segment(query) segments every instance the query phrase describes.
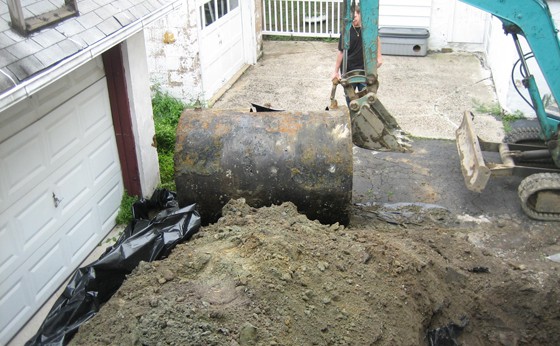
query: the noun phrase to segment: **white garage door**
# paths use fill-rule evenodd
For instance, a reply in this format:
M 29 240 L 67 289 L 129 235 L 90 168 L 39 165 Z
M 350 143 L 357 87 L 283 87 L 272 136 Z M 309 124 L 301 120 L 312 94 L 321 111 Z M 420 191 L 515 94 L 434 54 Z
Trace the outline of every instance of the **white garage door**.
M 25 124 L 12 121 L 12 128 L 23 127 L 9 137 L 5 132 L 0 133 L 0 240 L 0 344 L 6 344 L 10 339 L 72 273 L 112 228 L 123 191 L 121 173 L 112 121 L 106 82 L 100 62 L 96 61 L 41 95 L 25 100 L 36 107 L 25 106 L 34 114 L 32 118 L 25 112 L 14 112 L 31 123 Z M 66 98 L 60 106 L 54 106 L 50 100 Z
M 199 11 L 201 20 L 200 49 L 200 54 L 202 81 L 206 100 L 210 99 L 223 85 L 239 71 L 244 64 L 243 33 L 243 27 L 241 10 L 239 4 L 239 0 L 211 0 L 203 2 L 199 7 Z

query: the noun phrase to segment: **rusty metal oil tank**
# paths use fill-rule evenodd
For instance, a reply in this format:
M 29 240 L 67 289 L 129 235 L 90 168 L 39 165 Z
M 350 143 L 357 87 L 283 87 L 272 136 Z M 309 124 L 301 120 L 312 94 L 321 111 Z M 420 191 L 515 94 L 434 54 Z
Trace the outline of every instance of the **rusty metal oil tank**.
M 177 198 L 181 206 L 196 203 L 204 224 L 214 223 L 221 215 L 221 209 L 230 199 L 245 198 L 247 204 L 256 208 L 290 201 L 311 220 L 317 220 L 325 224 L 339 223 L 348 225 L 351 200 L 353 167 L 351 126 L 348 113 L 341 110 L 325 112 L 256 112 L 229 110 L 200 109 L 184 111 L 179 120 L 174 158 Z

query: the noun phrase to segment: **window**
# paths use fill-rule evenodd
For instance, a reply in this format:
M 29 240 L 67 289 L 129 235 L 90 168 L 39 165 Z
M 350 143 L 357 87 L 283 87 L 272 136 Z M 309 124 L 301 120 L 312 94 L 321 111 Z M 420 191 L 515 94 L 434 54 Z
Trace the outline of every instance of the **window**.
M 52 0 L 48 1 L 40 0 L 7 0 L 12 27 L 22 34 L 25 35 L 61 21 L 67 18 L 78 15 L 77 0 Z
M 208 26 L 213 23 L 220 18 L 224 16 L 230 11 L 238 7 L 239 0 L 210 0 L 200 7 L 201 21 L 201 27 L 203 28 Z
M 213 0 L 209 2 L 204 4 L 205 21 L 205 25 L 203 26 L 207 26 L 213 23 L 217 18 L 216 19 L 215 7 L 214 5 L 215 1 Z
M 218 14 L 218 18 L 220 18 L 227 13 L 227 0 L 217 0 Z

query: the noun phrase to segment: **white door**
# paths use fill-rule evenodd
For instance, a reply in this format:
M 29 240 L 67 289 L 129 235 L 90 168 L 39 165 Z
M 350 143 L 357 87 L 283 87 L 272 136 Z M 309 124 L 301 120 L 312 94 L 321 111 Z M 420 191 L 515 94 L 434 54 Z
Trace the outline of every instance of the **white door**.
M 244 55 L 243 29 L 242 14 L 238 0 L 206 0 L 199 5 L 200 23 L 200 54 L 202 82 L 206 100 L 210 99 L 231 78 L 241 69 L 245 62 Z
M 489 14 L 477 8 L 459 1 L 455 0 L 452 9 L 453 11 L 452 18 L 449 22 L 450 26 L 448 34 L 448 42 L 459 43 L 472 43 L 479 44 L 483 43 L 488 22 Z
M 48 100 L 69 93 L 69 89 L 78 92 L 56 107 L 51 106 L 46 113 L 38 116 L 20 130 L 10 136 L 0 137 L 0 238 L 0 344 L 6 344 L 10 339 L 73 272 L 113 227 L 123 190 L 122 176 L 118 156 L 106 83 L 104 75 L 91 84 L 84 86 L 78 73 L 75 85 L 61 85 L 38 106 L 48 107 Z M 92 68 L 102 70 L 98 61 Z

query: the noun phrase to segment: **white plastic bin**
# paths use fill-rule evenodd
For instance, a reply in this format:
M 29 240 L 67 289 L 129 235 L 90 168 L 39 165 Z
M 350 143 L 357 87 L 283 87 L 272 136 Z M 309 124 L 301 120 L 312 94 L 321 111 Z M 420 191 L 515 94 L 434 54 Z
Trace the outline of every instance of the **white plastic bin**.
M 381 50 L 382 54 L 387 55 L 416 56 L 427 56 L 427 43 L 429 36 L 429 30 L 421 28 L 389 27 L 382 27 L 378 29 L 381 42 Z

